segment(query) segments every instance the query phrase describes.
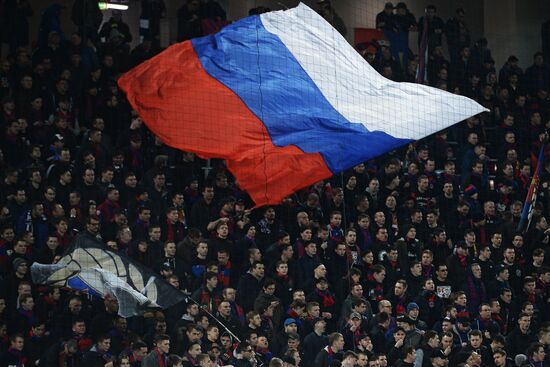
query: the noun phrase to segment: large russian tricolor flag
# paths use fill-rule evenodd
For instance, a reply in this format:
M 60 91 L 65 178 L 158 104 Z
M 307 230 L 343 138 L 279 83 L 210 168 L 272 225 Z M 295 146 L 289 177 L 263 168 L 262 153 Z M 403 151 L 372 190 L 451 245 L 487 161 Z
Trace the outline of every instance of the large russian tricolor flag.
M 243 189 L 247 190 L 257 206 L 278 202 L 293 192 L 414 140 L 419 139 L 483 111 L 483 107 L 470 99 L 418 84 L 399 83 L 388 80 L 377 73 L 330 24 L 306 5 L 301 4 L 295 8 L 249 17 L 229 25 L 217 34 L 174 45 L 122 76 L 119 83 L 131 104 L 151 130 L 170 146 L 195 153 L 202 157 L 223 158 Z

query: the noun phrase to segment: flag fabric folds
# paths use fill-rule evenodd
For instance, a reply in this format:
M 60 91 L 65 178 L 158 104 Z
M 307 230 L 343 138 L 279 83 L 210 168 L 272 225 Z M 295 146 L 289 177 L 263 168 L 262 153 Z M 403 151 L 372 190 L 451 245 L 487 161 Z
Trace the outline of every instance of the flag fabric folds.
M 517 231 L 519 232 L 523 230 L 527 231 L 529 228 L 533 213 L 533 209 L 536 203 L 537 196 L 538 192 L 538 187 L 540 179 L 539 177 L 543 166 L 545 146 L 546 145 L 542 144 L 539 153 L 535 171 L 531 181 L 530 185 L 524 204 L 520 220 L 518 224 Z M 524 227 L 527 223 L 527 225 L 524 229 Z
M 64 287 L 87 292 L 91 295 L 104 298 L 108 294 L 117 298 L 119 305 L 119 314 L 124 317 L 128 317 L 141 314 L 149 308 L 159 307 L 166 308 L 185 300 L 185 294 L 177 290 L 152 271 L 124 255 L 109 250 L 106 246 L 94 239 L 85 235 L 79 235 L 65 255 L 55 264 L 42 264 L 34 263 L 31 267 L 31 273 L 34 283 L 57 287 Z
M 119 85 L 126 93 L 128 100 L 150 129 L 170 146 L 195 153 L 204 158 L 213 157 L 225 159 L 229 169 L 258 206 L 278 202 L 295 191 L 415 140 L 422 138 L 484 110 L 482 106 L 467 98 L 418 84 L 392 82 L 379 75 L 330 24 L 303 3 L 295 8 L 249 17 L 229 25 L 216 34 L 173 45 L 162 53 L 131 70 L 119 79 Z

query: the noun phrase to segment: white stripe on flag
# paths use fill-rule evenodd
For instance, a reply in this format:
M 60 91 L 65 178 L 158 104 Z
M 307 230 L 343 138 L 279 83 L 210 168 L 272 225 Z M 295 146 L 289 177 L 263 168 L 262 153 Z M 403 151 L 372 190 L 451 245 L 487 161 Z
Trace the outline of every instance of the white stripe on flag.
M 314 11 L 303 3 L 290 10 L 273 12 L 262 14 L 261 19 L 266 30 L 279 37 L 331 104 L 350 122 L 363 124 L 369 131 L 383 131 L 397 138 L 419 139 L 436 132 L 476 114 L 487 110 L 473 100 L 419 84 L 393 82 L 379 75 L 333 27 Z

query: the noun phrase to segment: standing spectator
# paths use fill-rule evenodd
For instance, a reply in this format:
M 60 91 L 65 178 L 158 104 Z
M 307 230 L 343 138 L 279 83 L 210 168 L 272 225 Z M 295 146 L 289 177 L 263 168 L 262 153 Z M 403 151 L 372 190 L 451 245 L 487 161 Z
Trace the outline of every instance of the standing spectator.
M 93 0 L 76 0 L 73 5 L 72 10 L 71 18 L 73 22 L 78 28 L 81 35 L 86 39 L 91 39 L 94 43 L 97 38 L 97 33 L 103 19 L 103 15 L 100 10 L 98 2 Z
M 528 346 L 535 340 L 535 336 L 530 328 L 531 324 L 531 317 L 528 315 L 523 313 L 518 316 L 517 326 L 508 334 L 506 341 L 507 346 L 507 350 L 510 356 L 515 356 L 527 350 Z
M 404 2 L 400 2 L 395 6 L 396 12 L 393 16 L 394 34 L 393 39 L 390 39 L 392 54 L 397 61 L 398 59 L 402 66 L 406 63 L 406 59 L 412 61 L 413 56 L 411 51 L 409 48 L 409 31 L 417 31 L 417 25 L 415 17 L 409 10 Z
M 393 23 L 394 7 L 392 2 L 386 2 L 383 11 L 377 14 L 375 22 L 376 24 L 376 28 L 382 30 L 387 31 L 385 30 L 391 31 Z
M 321 367 L 329 367 L 336 358 L 337 353 L 343 350 L 344 346 L 344 338 L 342 334 L 338 333 L 331 333 L 328 338 L 328 345 L 319 352 L 315 358 L 314 365 Z
M 15 52 L 17 48 L 29 46 L 29 25 L 28 18 L 34 14 L 30 4 L 27 0 L 6 0 L 3 4 L 2 25 L 0 31 L 0 33 L 3 37 L 2 42 L 8 43 L 10 52 Z
M 119 10 L 113 10 L 111 18 L 107 22 L 103 23 L 99 32 L 99 37 L 107 39 L 109 38 L 112 30 L 116 29 L 123 37 L 123 42 L 128 43 L 132 42 L 132 36 L 128 24 L 125 23 L 122 18 L 122 12 Z
M 428 49 L 432 50 L 436 47 L 442 45 L 442 38 L 444 31 L 445 25 L 442 19 L 435 14 L 437 14 L 437 10 L 436 6 L 431 4 L 426 7 L 425 11 L 425 15 L 420 18 L 418 23 L 419 35 L 419 43 L 421 42 L 423 34 L 424 25 L 424 19 L 426 16 L 428 23 Z
M 166 14 L 166 7 L 163 0 L 142 0 L 141 3 L 140 26 L 140 35 L 141 39 L 146 37 L 152 40 L 155 45 L 160 44 L 160 21 Z
M 41 17 L 38 38 L 38 42 L 39 46 L 43 46 L 47 44 L 49 36 L 53 32 L 57 33 L 61 41 L 65 41 L 65 36 L 62 29 L 60 17 L 63 7 L 59 4 L 52 4 L 46 8 Z
M 544 62 L 544 55 L 540 52 L 536 52 L 533 57 L 533 65 L 526 69 L 524 78 L 526 87 L 529 92 L 534 95 L 539 89 L 548 90 L 550 87 L 550 69 Z
M 242 307 L 245 312 L 250 312 L 253 308 L 253 304 L 256 297 L 259 293 L 261 289 L 260 284 L 264 276 L 264 264 L 260 262 L 254 262 L 251 266 L 250 270 L 246 274 L 241 277 L 237 291 L 237 303 Z
M 201 36 L 202 34 L 200 18 L 200 5 L 201 5 L 199 0 L 187 0 L 178 10 L 177 14 L 178 24 L 178 41 L 183 41 Z
M 344 22 L 341 17 L 337 14 L 335 10 L 332 6 L 330 0 L 322 0 L 318 1 L 319 7 L 319 14 L 328 22 L 344 37 L 345 37 L 347 33 L 347 29 Z
M 455 253 L 447 258 L 447 267 L 449 271 L 448 273 L 450 276 L 450 280 L 453 286 L 456 289 L 460 288 L 466 282 L 467 276 L 468 267 L 470 263 L 470 259 L 468 253 L 468 248 L 466 242 L 462 242 L 457 245 L 455 249 Z
M 445 33 L 447 41 L 449 47 L 449 51 L 451 58 L 451 62 L 455 62 L 459 58 L 460 50 L 464 47 L 470 47 L 470 32 L 466 25 L 465 16 L 465 12 L 463 8 L 458 8 L 455 13 L 455 16 L 451 18 L 447 21 L 445 29 Z

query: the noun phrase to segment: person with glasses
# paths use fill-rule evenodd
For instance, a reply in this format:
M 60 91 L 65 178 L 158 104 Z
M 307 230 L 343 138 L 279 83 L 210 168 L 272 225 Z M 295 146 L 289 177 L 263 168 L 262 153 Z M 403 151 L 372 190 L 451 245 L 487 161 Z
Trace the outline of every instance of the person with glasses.
M 91 215 L 87 218 L 86 223 L 86 229 L 85 234 L 95 239 L 99 237 L 100 237 L 100 218 L 96 215 Z
M 498 323 L 492 319 L 492 309 L 490 303 L 482 303 L 479 307 L 479 313 L 478 317 L 474 321 L 473 328 L 481 331 L 482 332 L 490 331 L 493 330 L 500 334 L 500 327 Z
M 448 279 L 448 269 L 446 264 L 439 264 L 436 268 L 436 274 L 434 282 L 436 293 L 438 297 L 444 299 L 448 299 L 453 292 L 453 287 L 451 283 Z

